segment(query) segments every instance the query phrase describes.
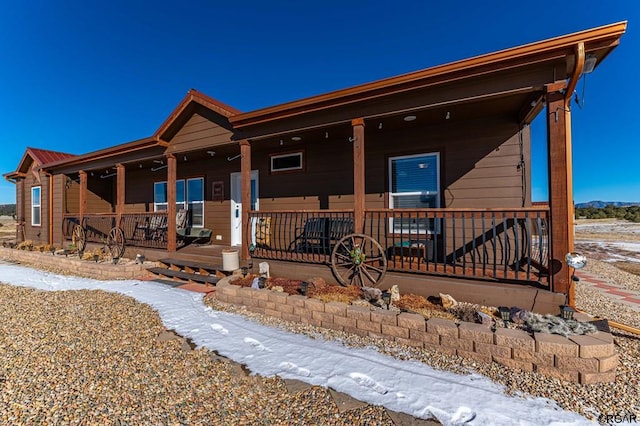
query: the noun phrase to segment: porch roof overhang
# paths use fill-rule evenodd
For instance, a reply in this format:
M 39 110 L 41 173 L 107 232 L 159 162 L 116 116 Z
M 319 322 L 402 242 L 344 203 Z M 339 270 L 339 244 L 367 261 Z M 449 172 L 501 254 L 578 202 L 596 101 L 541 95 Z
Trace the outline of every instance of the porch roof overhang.
M 33 164 L 37 168 L 41 167 L 44 165 L 75 157 L 75 155 L 61 152 L 28 147 L 27 148 L 20 162 L 16 171 L 4 174 L 5 179 L 11 182 L 15 182 L 17 179 L 24 178 Z
M 568 80 L 576 67 L 576 48 L 583 42 L 585 54 L 595 55 L 598 65 L 619 44 L 619 40 L 627 25 L 625 21 L 474 57 L 328 93 L 232 116 L 229 120 L 242 138 L 256 140 L 288 132 L 350 122 L 354 118 L 381 118 L 405 113 L 447 108 L 457 105 L 474 106 L 481 102 L 485 111 L 487 102 L 494 107 L 496 113 L 510 115 L 514 120 L 525 124 L 531 121 L 543 108 L 544 85 Z
M 162 156 L 166 143 L 159 141 L 153 137 L 141 139 L 66 159 L 50 163 L 42 166 L 43 169 L 51 173 L 73 173 L 82 170 L 86 170 L 99 169 L 112 166 L 118 163 L 127 163 L 150 159 Z

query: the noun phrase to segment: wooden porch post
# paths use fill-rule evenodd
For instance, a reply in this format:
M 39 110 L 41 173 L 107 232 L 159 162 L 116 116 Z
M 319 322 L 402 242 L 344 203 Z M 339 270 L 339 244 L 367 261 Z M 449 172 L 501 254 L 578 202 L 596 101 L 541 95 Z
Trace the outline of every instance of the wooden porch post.
M 175 155 L 171 154 L 166 155 L 168 167 L 167 168 L 167 224 L 167 250 L 170 252 L 175 252 L 177 248 L 176 215 L 176 190 L 177 168 L 177 163 Z
M 239 142 L 241 155 L 241 192 L 242 214 L 242 249 L 241 256 L 243 260 L 249 260 L 249 239 L 247 233 L 249 222 L 249 212 L 251 208 L 251 143 L 247 140 L 243 140 Z
M 364 131 L 365 124 L 363 118 L 352 119 L 353 135 L 353 158 L 354 180 L 354 228 L 355 232 L 362 232 L 364 228 L 365 194 L 365 161 L 364 142 L 365 144 Z
M 80 183 L 79 204 L 79 216 L 80 224 L 82 224 L 85 213 L 86 215 L 87 201 L 87 173 L 81 169 L 79 172 Z
M 571 126 L 571 113 L 565 102 L 565 96 L 564 91 L 565 83 L 547 85 L 546 90 L 548 153 L 548 187 L 550 208 L 551 252 L 551 259 L 550 270 L 552 281 L 552 291 L 567 294 L 569 304 L 573 305 L 574 301 L 573 286 L 571 286 L 570 271 L 564 260 L 567 253 L 573 251 L 574 245 L 573 225 L 574 221 L 574 215 L 572 179 Z
M 116 164 L 116 170 L 117 174 L 116 179 L 116 204 L 115 208 L 116 218 L 116 223 L 118 227 L 121 222 L 123 212 L 124 214 L 125 200 L 125 172 L 126 170 L 124 165 L 119 163 L 120 164 Z

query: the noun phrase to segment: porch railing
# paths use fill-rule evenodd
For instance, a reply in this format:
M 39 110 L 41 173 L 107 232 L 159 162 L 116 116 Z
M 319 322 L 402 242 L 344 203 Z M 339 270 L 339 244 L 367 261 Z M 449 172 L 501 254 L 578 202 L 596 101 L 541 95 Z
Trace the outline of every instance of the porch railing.
M 97 243 L 106 243 L 110 230 L 117 226 L 123 231 L 125 238 L 125 244 L 129 246 L 167 249 L 167 212 L 155 212 L 151 213 L 124 213 L 118 223 L 116 213 L 85 214 L 82 223 L 87 241 Z M 70 240 L 72 236 L 73 228 L 80 223 L 79 215 L 75 214 L 65 214 L 63 218 L 62 232 L 65 239 Z
M 466 277 L 498 279 L 508 281 L 527 281 L 549 286 L 549 259 L 548 210 L 537 208 L 520 208 L 516 209 L 390 209 L 368 210 L 365 216 L 365 233 L 378 241 L 387 252 L 388 270 L 397 271 L 433 273 Z
M 354 232 L 353 210 L 314 210 L 292 211 L 249 211 L 248 231 L 244 234 L 248 237 L 248 243 L 254 257 L 262 259 L 285 260 L 309 263 L 324 264 L 328 263 L 333 246 L 344 236 Z
M 362 232 L 380 243 L 386 254 L 390 271 L 445 275 L 518 282 L 524 281 L 549 286 L 549 259 L 548 210 L 537 208 L 513 209 L 370 209 L 366 211 L 364 230 L 355 230 L 353 226 L 353 210 L 251 211 L 246 235 L 254 258 L 328 264 L 331 252 L 338 240 L 349 233 Z

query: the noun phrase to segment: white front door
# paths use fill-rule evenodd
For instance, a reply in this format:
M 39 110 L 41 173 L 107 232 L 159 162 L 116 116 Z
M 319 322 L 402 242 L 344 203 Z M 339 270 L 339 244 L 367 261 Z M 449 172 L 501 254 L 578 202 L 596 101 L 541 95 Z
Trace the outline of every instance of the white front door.
M 242 209 L 241 186 L 241 175 L 241 172 L 231 173 L 231 187 L 230 191 L 231 195 L 231 246 L 238 246 L 243 244 L 242 235 L 243 235 L 242 224 Z M 254 169 L 251 173 L 251 203 L 250 210 L 258 210 L 258 171 Z

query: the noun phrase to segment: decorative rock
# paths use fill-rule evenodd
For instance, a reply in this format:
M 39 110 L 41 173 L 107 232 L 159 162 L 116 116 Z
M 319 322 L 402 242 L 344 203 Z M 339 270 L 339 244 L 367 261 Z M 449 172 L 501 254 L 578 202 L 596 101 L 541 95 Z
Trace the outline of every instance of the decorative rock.
M 448 294 L 446 294 L 440 293 L 439 295 L 441 299 L 442 306 L 446 309 L 456 306 L 458 303 L 453 297 Z
M 394 302 L 399 301 L 400 299 L 400 293 L 398 285 L 393 285 L 390 289 L 391 297 L 391 301 Z
M 368 287 L 363 287 L 363 298 L 371 303 L 377 302 L 381 299 L 382 293 L 381 289 Z

